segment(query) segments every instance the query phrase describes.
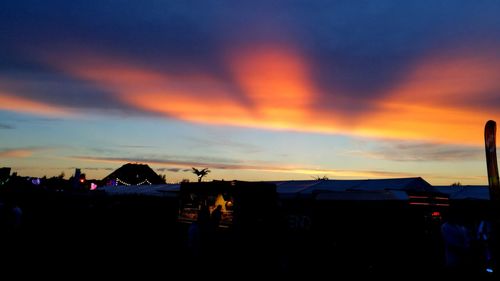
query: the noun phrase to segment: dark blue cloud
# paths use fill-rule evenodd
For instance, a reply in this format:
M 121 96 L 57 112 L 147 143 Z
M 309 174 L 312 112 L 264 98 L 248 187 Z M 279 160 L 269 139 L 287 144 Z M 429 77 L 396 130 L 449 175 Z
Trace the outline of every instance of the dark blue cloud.
M 127 107 L 109 93 L 104 91 L 99 88 L 86 83 L 83 81 L 79 81 L 60 73 L 54 73 L 49 71 L 34 73 L 4 73 L 0 79 L 2 86 L 2 90 L 27 98 L 36 100 L 40 100 L 46 103 L 57 105 L 65 107 L 82 108 L 111 109 L 126 109 Z M 129 111 L 134 108 L 128 108 Z
M 2 123 L 0 123 L 0 129 L 14 129 L 15 127 L 11 125 Z
M 308 8 L 310 4 L 303 7 L 307 18 L 306 24 L 300 27 L 307 40 L 303 40 L 306 49 L 315 62 L 317 82 L 325 89 L 338 88 L 343 92 L 368 100 L 377 98 L 384 93 L 422 58 L 439 50 L 443 50 L 475 44 L 479 41 L 499 44 L 500 21 L 496 13 L 500 11 L 500 6 L 498 2 L 434 1 L 353 1 L 340 2 L 332 1 L 331 5 L 320 10 L 320 5 Z M 357 105 L 364 107 L 362 103 Z
M 67 106 L 100 108 L 111 105 L 126 110 L 132 110 L 115 99 L 104 90 L 96 86 L 58 72 L 38 61 L 27 50 L 35 49 L 43 53 L 63 49 L 67 46 L 81 46 L 137 61 L 161 73 L 180 74 L 196 69 L 199 73 L 209 73 L 227 82 L 237 97 L 240 90 L 234 84 L 223 58 L 228 49 L 270 43 L 296 46 L 311 63 L 314 81 L 322 94 L 315 105 L 322 108 L 352 112 L 370 110 L 371 102 L 387 92 L 415 63 L 436 50 L 478 44 L 500 44 L 500 2 L 496 1 L 295 1 L 249 1 L 245 3 L 238 1 L 96 1 L 28 1 L 1 1 L 0 11 L 0 78 L 11 81 L 2 87 L 27 97 Z M 24 83 L 14 83 L 21 79 Z

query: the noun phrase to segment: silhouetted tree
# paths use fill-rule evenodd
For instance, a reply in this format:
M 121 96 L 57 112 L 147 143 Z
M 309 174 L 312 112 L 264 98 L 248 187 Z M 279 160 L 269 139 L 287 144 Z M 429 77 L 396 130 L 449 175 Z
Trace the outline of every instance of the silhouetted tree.
M 313 176 L 314 180 L 319 180 L 317 181 L 324 180 L 329 180 L 329 178 L 325 175 L 323 177 L 317 176 L 314 177 Z
M 451 186 L 456 187 L 462 186 L 463 185 L 459 182 L 455 182 L 451 184 Z
M 63 173 L 62 171 L 61 174 L 57 177 L 60 179 L 64 179 L 65 175 L 64 171 Z
M 210 171 L 208 168 L 205 168 L 201 170 L 195 169 L 197 168 L 192 167 L 193 173 L 197 175 L 198 179 L 198 182 L 201 182 L 203 177 L 207 175 Z
M 166 175 L 165 174 L 161 174 L 159 175 L 163 182 L 166 183 Z

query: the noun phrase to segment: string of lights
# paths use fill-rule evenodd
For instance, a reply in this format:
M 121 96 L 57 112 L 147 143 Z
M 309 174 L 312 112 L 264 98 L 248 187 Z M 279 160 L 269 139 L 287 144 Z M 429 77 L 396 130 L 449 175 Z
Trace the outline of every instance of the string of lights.
M 129 183 L 128 183 L 118 178 L 116 178 L 116 182 L 118 186 L 118 182 L 119 183 L 123 185 L 129 186 L 134 185 Z M 137 186 L 146 184 L 151 185 L 153 184 L 147 179 L 145 179 L 145 180 L 137 184 L 134 184 Z

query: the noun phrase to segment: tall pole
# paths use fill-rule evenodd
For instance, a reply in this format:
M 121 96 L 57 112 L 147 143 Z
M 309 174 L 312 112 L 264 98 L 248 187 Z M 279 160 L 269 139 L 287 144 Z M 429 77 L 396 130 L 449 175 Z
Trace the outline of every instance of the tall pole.
M 81 170 L 78 168 L 76 168 L 75 171 L 75 173 L 73 181 L 73 188 L 74 190 L 78 189 L 80 182 L 79 182 L 81 175 Z
M 496 147 L 496 122 L 490 119 L 485 126 L 485 145 L 487 168 L 488 173 L 489 191 L 491 200 L 500 201 L 500 188 L 498 168 L 497 162 Z

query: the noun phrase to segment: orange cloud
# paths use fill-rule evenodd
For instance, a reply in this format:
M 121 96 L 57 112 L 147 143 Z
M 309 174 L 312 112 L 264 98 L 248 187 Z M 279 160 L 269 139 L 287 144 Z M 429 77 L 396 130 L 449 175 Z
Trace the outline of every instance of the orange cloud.
M 71 113 L 67 109 L 41 102 L 19 97 L 14 96 L 6 93 L 0 92 L 0 110 L 4 110 L 20 112 L 29 113 L 47 116 L 62 116 L 68 115 Z
M 360 134 L 379 135 L 403 139 L 425 139 L 448 143 L 483 144 L 483 130 L 485 122 L 490 119 L 500 119 L 500 110 L 480 102 L 495 97 L 500 89 L 500 81 L 496 78 L 500 76 L 500 59 L 494 55 L 486 53 L 475 54 L 465 53 L 460 53 L 455 55 L 445 55 L 429 57 L 421 62 L 382 100 L 378 104 L 378 110 L 365 118 L 364 127 L 356 129 Z
M 251 118 L 251 113 L 234 95 L 223 82 L 218 80 L 207 74 L 193 72 L 180 75 L 175 75 L 159 72 L 140 65 L 128 62 L 122 59 L 111 56 L 100 56 L 81 50 L 81 60 L 76 63 L 57 65 L 64 70 L 80 78 L 91 81 L 114 93 L 117 98 L 136 108 L 165 115 L 174 118 L 187 121 L 212 124 L 237 125 L 252 125 Z M 67 60 L 58 60 L 62 62 Z
M 35 152 L 39 149 L 31 149 L 27 148 L 25 149 L 8 149 L 0 151 L 0 157 L 7 158 L 26 158 L 32 156 L 34 152 Z
M 324 93 L 320 95 L 310 73 L 312 66 L 304 56 L 290 48 L 275 46 L 268 46 L 236 50 L 226 55 L 225 62 L 232 78 L 226 81 L 211 74 L 192 70 L 174 74 L 158 71 L 123 58 L 80 51 L 78 61 L 61 59 L 52 61 L 72 63 L 57 65 L 63 70 L 82 79 L 87 80 L 115 94 L 118 99 L 136 108 L 191 122 L 261 128 L 294 130 L 306 132 L 339 133 L 367 137 L 432 141 L 445 143 L 482 144 L 482 132 L 485 121 L 489 119 L 500 119 L 500 110 L 486 111 L 478 101 L 496 98 L 496 90 L 500 89 L 500 61 L 494 53 L 482 52 L 459 52 L 455 54 L 438 54 L 424 58 L 399 81 L 394 81 L 394 85 L 389 92 L 383 94 L 381 99 L 372 103 L 370 111 L 353 113 L 352 118 L 344 113 L 333 110 L 314 108 L 313 104 L 320 102 Z M 329 89 L 329 95 L 339 100 L 355 102 L 355 97 L 349 97 L 348 93 L 338 94 L 335 89 Z
M 76 63 L 72 60 L 58 59 L 60 68 L 82 79 L 89 80 L 114 93 L 117 98 L 134 107 L 147 111 L 163 114 L 170 117 L 191 122 L 222 125 L 230 125 L 260 128 L 334 132 L 335 124 L 329 121 L 325 126 L 316 117 L 310 105 L 315 97 L 315 91 L 308 73 L 309 66 L 299 54 L 291 50 L 275 47 L 242 50 L 229 54 L 226 60 L 231 73 L 236 81 L 234 85 L 216 78 L 208 73 L 198 73 L 194 71 L 177 75 L 162 73 L 111 55 L 101 56 L 84 51 L 79 51 L 80 60 Z M 71 60 L 71 64 L 63 63 Z M 237 94 L 235 88 L 239 89 Z
M 259 48 L 231 54 L 228 60 L 234 76 L 238 84 L 252 103 L 256 118 L 262 126 L 293 129 L 304 128 L 311 118 L 311 109 L 310 105 L 314 97 L 315 91 L 311 83 L 308 71 L 309 67 L 302 57 L 289 49 L 275 48 Z

